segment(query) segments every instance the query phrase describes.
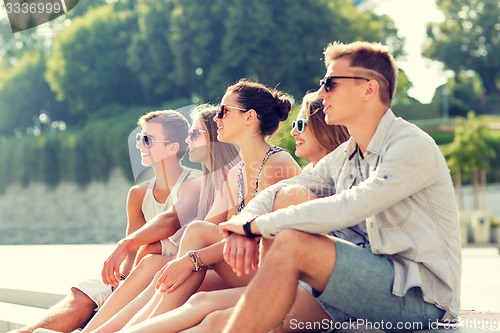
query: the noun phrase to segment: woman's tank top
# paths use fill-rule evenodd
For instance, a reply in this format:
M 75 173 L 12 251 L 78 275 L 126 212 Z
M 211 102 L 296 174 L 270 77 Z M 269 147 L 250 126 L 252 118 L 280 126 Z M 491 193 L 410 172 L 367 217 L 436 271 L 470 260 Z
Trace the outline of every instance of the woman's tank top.
M 237 178 L 237 182 L 238 202 L 237 209 L 238 213 L 242 211 L 245 206 L 244 199 L 245 199 L 244 192 L 244 184 L 243 173 L 244 161 L 240 161 L 239 168 Z M 265 164 L 271 155 L 286 150 L 275 146 L 271 146 L 266 153 L 262 161 L 256 177 L 256 185 L 254 195 L 258 194 L 259 184 L 259 177 L 262 169 Z

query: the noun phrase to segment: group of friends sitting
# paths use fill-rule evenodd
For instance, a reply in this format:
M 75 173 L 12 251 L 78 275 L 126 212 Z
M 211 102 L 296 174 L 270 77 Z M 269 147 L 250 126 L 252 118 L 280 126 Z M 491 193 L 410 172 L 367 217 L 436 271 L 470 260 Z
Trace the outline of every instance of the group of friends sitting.
M 446 163 L 435 142 L 417 127 L 394 115 L 390 109 L 396 88 L 397 67 L 387 47 L 377 43 L 357 42 L 348 44 L 333 42 L 324 51 L 326 74 L 317 91 L 305 94 L 291 132 L 296 144 L 294 155 L 309 162 L 302 170 L 289 152 L 267 142 L 289 115 L 292 105 L 286 93 L 243 78 L 228 87 L 218 106 L 198 105 L 191 114 L 191 127 L 185 117 L 173 110 L 150 112 L 140 118 L 136 144 L 143 165 L 153 170 L 154 177 L 132 187 L 128 193 L 126 234 L 103 265 L 101 279 L 82 281 L 38 322 L 22 328 L 19 332 L 123 332 L 289 332 L 330 331 L 347 322 L 360 324 L 359 330 L 376 323 L 378 328 L 389 331 L 407 331 L 432 327 L 433 323 L 456 320 L 460 307 L 460 287 L 461 265 L 458 217 L 452 181 Z M 180 163 L 187 150 L 191 162 L 201 163 L 201 171 L 185 167 Z

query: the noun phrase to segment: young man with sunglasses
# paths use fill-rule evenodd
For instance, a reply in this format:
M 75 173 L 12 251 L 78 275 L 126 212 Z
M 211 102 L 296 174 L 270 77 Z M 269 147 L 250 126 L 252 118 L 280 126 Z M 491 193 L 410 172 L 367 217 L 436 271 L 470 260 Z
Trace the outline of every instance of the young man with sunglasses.
M 241 214 L 219 225 L 225 234 L 236 233 L 252 237 L 275 238 L 251 283 L 232 314 L 223 332 L 267 332 L 279 326 L 289 311 L 294 299 L 298 279 L 312 285 L 316 298 L 357 319 L 355 328 L 364 329 L 366 325 L 390 331 L 410 331 L 429 327 L 439 320 L 456 320 L 460 309 L 461 260 L 457 209 L 453 186 L 446 162 L 435 142 L 417 127 L 395 116 L 390 109 L 396 86 L 397 68 L 386 47 L 376 43 L 356 42 L 350 44 L 332 43 L 325 50 L 326 77 L 321 81 L 318 93 L 323 100 L 325 119 L 328 124 L 342 124 L 348 128 L 351 139 L 321 160 L 313 171 L 281 182 L 263 191 L 250 202 Z M 326 233 L 358 224 L 364 220 L 366 224 L 371 251 L 331 236 Z M 241 258 L 230 263 L 240 274 L 254 258 L 235 247 L 225 249 L 225 258 Z M 301 199 L 302 203 L 286 207 L 287 195 Z M 326 323 L 325 330 L 336 327 L 334 323 Z M 307 201 L 311 197 L 319 199 Z M 298 328 L 305 323 L 297 323 Z
M 166 260 L 156 260 L 158 270 L 170 259 L 174 257 L 177 247 L 168 240 L 181 226 L 196 217 L 201 183 L 201 173 L 197 170 L 192 170 L 181 165 L 181 160 L 187 150 L 188 122 L 179 112 L 168 110 L 166 111 L 153 111 L 141 117 L 138 123 L 143 130 L 136 135 L 136 146 L 141 152 L 141 164 L 152 168 L 155 176 L 150 180 L 134 186 L 130 189 L 127 200 L 127 215 L 128 219 L 126 231 L 127 237 L 119 241 L 116 248 L 104 264 L 102 272 L 102 279 L 94 279 L 83 281 L 71 289 L 71 293 L 49 310 L 48 314 L 37 323 L 20 329 L 19 332 L 45 332 L 45 329 L 68 332 L 83 326 L 91 317 L 95 310 L 103 304 L 120 281 L 124 279 L 138 262 L 139 257 L 138 250 L 142 245 L 141 256 L 151 253 L 164 254 Z M 128 294 L 124 300 L 124 304 L 132 300 L 136 295 Z M 145 281 L 142 289 L 138 286 L 138 294 L 149 282 Z

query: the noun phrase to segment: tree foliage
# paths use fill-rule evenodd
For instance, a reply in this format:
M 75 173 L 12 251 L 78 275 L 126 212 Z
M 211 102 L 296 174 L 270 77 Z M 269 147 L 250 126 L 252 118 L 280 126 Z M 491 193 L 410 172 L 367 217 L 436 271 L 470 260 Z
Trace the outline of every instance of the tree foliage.
M 52 90 L 56 93 L 58 100 L 68 102 L 70 112 L 77 114 L 84 119 L 87 114 L 91 113 L 108 104 L 117 103 L 128 105 L 141 102 L 141 91 L 136 78 L 126 65 L 128 48 L 132 33 L 136 29 L 135 16 L 129 11 L 115 11 L 113 5 L 106 5 L 90 11 L 84 16 L 75 19 L 72 24 L 55 38 L 53 51 L 48 60 L 46 77 Z
M 0 33 L 0 43 L 8 46 L 9 59 L 0 63 L 0 132 L 0 140 L 16 142 L 11 131 L 17 126 L 28 127 L 42 110 L 48 111 L 53 120 L 68 120 L 72 125 L 66 132 L 49 134 L 46 127 L 38 137 L 26 137 L 24 129 L 17 132 L 24 145 L 0 151 L 0 157 L 15 156 L 19 167 L 0 161 L 0 171 L 8 169 L 14 175 L 5 182 L 15 179 L 25 184 L 44 178 L 54 186 L 61 181 L 71 179 L 83 186 L 92 180 L 106 180 L 112 167 L 129 168 L 126 146 L 118 146 L 120 142 L 125 142 L 129 127 L 139 115 L 118 124 L 120 114 L 139 105 L 148 105 L 144 112 L 179 101 L 185 104 L 195 99 L 217 103 L 228 85 L 245 76 L 288 92 L 299 101 L 306 91 L 318 88 L 318 82 L 325 72 L 322 53 L 327 44 L 336 40 L 348 42 L 355 40 L 379 41 L 389 45 L 395 55 L 401 54 L 402 44 L 393 23 L 388 17 L 361 10 L 350 0 L 272 0 L 213 0 L 209 1 L 189 0 L 98 0 L 91 2 L 81 2 L 60 21 L 55 20 L 55 37 L 38 40 L 26 32 L 21 52 L 16 52 L 16 42 L 6 42 L 7 35 Z M 411 86 L 403 72 L 399 79 L 400 92 Z M 287 140 L 289 124 L 285 124 L 283 139 Z M 56 169 L 52 163 L 62 163 L 67 167 Z M 402 94 L 398 99 L 399 103 L 409 103 Z M 47 175 L 52 171 L 58 170 L 59 175 Z
M 44 78 L 45 66 L 45 55 L 40 51 L 32 51 L 24 54 L 18 62 L 16 66 L 4 71 L 0 83 L 0 134 L 7 135 L 13 135 L 15 131 L 19 131 L 23 132 L 29 127 L 33 126 L 40 113 L 45 112 L 58 119 L 67 121 L 70 119 L 64 117 L 61 104 L 56 102 L 55 97 Z
M 154 0 L 145 0 L 137 3 L 137 18 L 138 32 L 133 35 L 131 43 L 128 49 L 128 66 L 137 76 L 142 86 L 145 102 L 149 104 L 159 104 L 167 98 L 172 98 L 178 94 L 175 76 L 175 64 L 173 52 L 168 43 L 168 38 L 170 34 L 170 16 L 174 5 L 173 1 L 167 0 L 162 1 Z
M 445 66 L 457 73 L 468 70 L 474 70 L 481 79 L 487 96 L 499 95 L 500 51 L 500 29 L 499 25 L 500 7 L 497 0 L 436 0 L 436 4 L 443 12 L 446 18 L 445 22 L 429 24 L 427 29 L 428 43 L 425 49 L 425 53 L 429 58 L 443 62 Z
M 452 143 L 445 147 L 444 152 L 448 162 L 451 171 L 455 173 L 460 172 L 465 180 L 473 173 L 483 169 L 489 169 L 490 165 L 490 159 L 496 156 L 495 152 L 489 145 L 486 139 L 486 135 L 487 129 L 486 124 L 476 117 L 475 112 L 469 112 L 466 118 L 458 118 L 455 130 L 455 137 Z
M 324 47 L 333 40 L 351 41 L 355 39 L 390 42 L 397 54 L 401 52 L 401 42 L 390 19 L 360 10 L 349 0 L 335 1 L 318 0 L 234 1 L 214 0 L 209 2 L 193 0 L 165 0 L 161 1 L 143 1 L 138 4 L 139 32 L 129 51 L 129 63 L 147 85 L 145 90 L 163 98 L 200 96 L 203 100 L 214 101 L 221 97 L 227 86 L 242 77 L 251 78 L 287 91 L 300 98 L 308 90 L 316 88 L 319 78 L 323 75 L 324 69 L 321 59 Z
M 474 112 L 469 112 L 466 118 L 458 118 L 455 130 L 455 136 L 453 142 L 443 147 L 443 152 L 446 158 L 449 167 L 454 176 L 459 209 L 461 206 L 461 195 L 462 181 L 472 176 L 474 188 L 474 209 L 479 209 L 479 175 L 483 173 L 483 184 L 486 180 L 485 174 L 490 168 L 490 160 L 496 156 L 496 152 L 490 145 L 487 139 L 487 126 L 481 119 L 477 118 Z

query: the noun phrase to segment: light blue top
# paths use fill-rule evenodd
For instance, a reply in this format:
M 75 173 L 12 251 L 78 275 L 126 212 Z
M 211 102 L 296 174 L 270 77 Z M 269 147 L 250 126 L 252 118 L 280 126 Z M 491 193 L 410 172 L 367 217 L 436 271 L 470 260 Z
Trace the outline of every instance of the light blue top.
M 282 230 L 291 228 L 312 233 L 325 233 L 353 226 L 365 220 L 371 251 L 375 254 L 387 255 L 394 262 L 395 276 L 393 295 L 404 296 L 409 288 L 418 286 L 423 290 L 424 300 L 448 311 L 444 319 L 457 318 L 460 308 L 461 252 L 459 234 L 458 213 L 453 185 L 445 159 L 432 138 L 416 126 L 396 117 L 390 109 L 382 117 L 362 159 L 353 138 L 322 159 L 312 171 L 280 182 L 260 192 L 239 215 L 238 219 L 249 220 L 258 215 L 256 222 L 262 235 L 267 238 L 272 238 Z M 284 186 L 293 184 L 304 185 L 322 198 L 272 212 L 275 193 Z

